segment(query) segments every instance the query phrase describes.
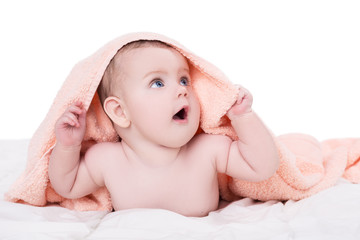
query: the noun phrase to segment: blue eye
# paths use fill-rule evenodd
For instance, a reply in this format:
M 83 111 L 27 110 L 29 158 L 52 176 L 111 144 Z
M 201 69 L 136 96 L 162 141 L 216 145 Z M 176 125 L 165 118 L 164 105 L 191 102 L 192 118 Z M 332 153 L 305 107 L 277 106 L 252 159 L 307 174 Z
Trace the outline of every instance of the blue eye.
M 150 87 L 153 88 L 159 88 L 164 87 L 164 83 L 162 81 L 158 80 L 152 82 Z
M 180 85 L 184 86 L 188 86 L 189 85 L 189 81 L 187 77 L 182 77 L 180 80 Z

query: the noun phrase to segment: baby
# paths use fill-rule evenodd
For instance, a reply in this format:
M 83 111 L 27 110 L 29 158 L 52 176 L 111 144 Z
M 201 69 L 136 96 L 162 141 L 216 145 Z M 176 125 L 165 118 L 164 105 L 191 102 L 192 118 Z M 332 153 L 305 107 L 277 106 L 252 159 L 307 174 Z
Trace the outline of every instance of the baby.
M 229 137 L 202 133 L 197 134 L 200 118 L 200 108 L 198 100 L 192 88 L 190 69 L 187 60 L 176 50 L 163 42 L 142 40 L 130 43 L 121 48 L 107 67 L 98 91 L 106 113 L 113 123 L 114 128 L 121 138 L 121 142 L 106 142 L 93 145 L 84 155 L 80 154 L 81 145 L 85 132 L 86 112 L 80 102 L 71 105 L 58 120 L 55 127 L 57 142 L 50 156 L 49 175 L 53 187 L 57 193 L 67 198 L 77 198 L 85 196 L 104 186 L 109 190 L 114 210 L 137 208 L 158 208 L 170 210 L 186 216 L 206 216 L 209 212 L 218 209 L 219 195 L 217 173 L 225 173 L 232 177 L 249 181 L 262 181 L 274 175 L 279 163 L 279 157 L 272 136 L 259 118 L 252 110 L 252 96 L 245 88 L 240 88 L 239 97 L 227 114 L 240 140 L 232 141 Z

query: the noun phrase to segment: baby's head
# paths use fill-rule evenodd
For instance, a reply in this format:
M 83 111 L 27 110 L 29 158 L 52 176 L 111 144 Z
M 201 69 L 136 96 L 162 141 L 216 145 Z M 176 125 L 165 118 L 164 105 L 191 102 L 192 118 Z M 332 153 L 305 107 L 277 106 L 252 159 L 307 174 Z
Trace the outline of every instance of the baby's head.
M 121 85 L 124 81 L 119 81 L 123 76 L 122 68 L 123 66 L 123 60 L 122 56 L 134 49 L 150 47 L 159 48 L 173 48 L 167 44 L 157 40 L 139 40 L 137 41 L 131 42 L 125 45 L 118 51 L 110 62 L 105 71 L 102 79 L 100 83 L 98 91 L 100 99 L 103 105 L 106 98 L 110 96 L 114 96 L 117 90 L 121 90 Z
M 99 87 L 99 95 L 105 111 L 113 123 L 116 130 L 123 140 L 141 142 L 146 141 L 170 147 L 179 147 L 187 143 L 195 134 L 199 126 L 200 110 L 197 98 L 192 88 L 189 65 L 185 57 L 172 47 L 160 41 L 141 40 L 129 43 L 119 50 L 108 66 Z

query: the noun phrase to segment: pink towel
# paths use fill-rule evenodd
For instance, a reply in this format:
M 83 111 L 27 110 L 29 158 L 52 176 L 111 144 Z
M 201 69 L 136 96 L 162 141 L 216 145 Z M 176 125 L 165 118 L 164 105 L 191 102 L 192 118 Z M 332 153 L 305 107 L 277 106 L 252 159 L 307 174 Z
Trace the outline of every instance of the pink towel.
M 159 40 L 167 43 L 172 46 L 185 56 L 189 61 L 194 89 L 199 99 L 201 107 L 201 113 L 200 126 L 203 131 L 210 134 L 224 134 L 236 140 L 236 135 L 225 114 L 236 100 L 238 90 L 219 69 L 191 52 L 175 41 L 159 34 L 149 33 L 133 33 L 118 38 L 110 42 L 89 57 L 78 63 L 73 69 L 58 93 L 47 115 L 35 133 L 30 142 L 26 169 L 6 194 L 5 198 L 10 201 L 26 203 L 38 206 L 44 206 L 49 203 L 58 203 L 62 206 L 72 209 L 81 210 L 112 210 L 111 202 L 108 191 L 104 188 L 100 189 L 92 194 L 80 199 L 71 200 L 63 198 L 54 192 L 51 186 L 48 175 L 48 168 L 49 156 L 56 141 L 54 131 L 55 122 L 70 104 L 78 100 L 82 101 L 88 110 L 87 119 L 87 128 L 83 144 L 83 152 L 91 143 L 106 141 L 116 141 L 118 137 L 102 108 L 96 91 L 105 70 L 110 61 L 119 49 L 127 43 L 138 40 Z M 219 175 L 219 185 L 221 196 L 227 200 L 233 200 L 243 196 L 261 200 L 277 199 L 279 200 L 300 199 L 315 193 L 334 184 L 340 177 L 344 177 L 354 182 L 360 182 L 360 139 L 353 139 L 331 140 L 320 143 L 310 136 L 298 134 L 291 134 L 275 138 L 281 159 L 280 167 L 274 176 L 263 182 L 253 183 L 232 179 L 225 175 Z

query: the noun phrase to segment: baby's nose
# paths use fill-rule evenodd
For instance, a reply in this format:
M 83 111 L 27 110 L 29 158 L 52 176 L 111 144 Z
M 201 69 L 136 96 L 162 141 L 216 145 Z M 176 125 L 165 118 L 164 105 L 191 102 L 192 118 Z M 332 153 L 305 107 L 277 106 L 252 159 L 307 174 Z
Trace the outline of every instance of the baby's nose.
M 187 88 L 184 86 L 180 86 L 178 92 L 178 97 L 184 96 L 182 97 L 187 97 L 188 93 Z

